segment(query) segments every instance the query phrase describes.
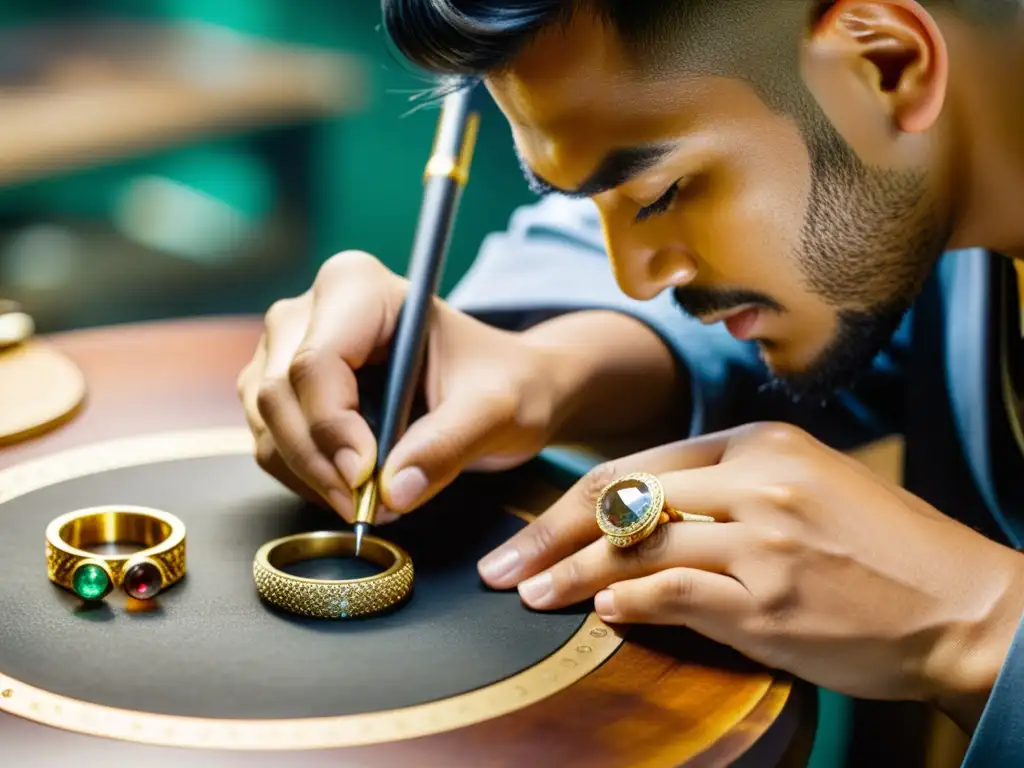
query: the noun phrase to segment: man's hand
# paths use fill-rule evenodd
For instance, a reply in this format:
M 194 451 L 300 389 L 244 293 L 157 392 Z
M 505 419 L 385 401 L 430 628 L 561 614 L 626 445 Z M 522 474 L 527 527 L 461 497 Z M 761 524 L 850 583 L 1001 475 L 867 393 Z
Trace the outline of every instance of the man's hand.
M 356 374 L 367 365 L 385 361 L 407 284 L 368 253 L 346 252 L 327 260 L 307 294 L 277 302 L 266 315 L 264 332 L 254 356 L 238 378 L 238 392 L 257 445 L 257 461 L 263 469 L 297 493 L 314 502 L 326 502 L 350 522 L 353 516 L 351 490 L 367 480 L 375 465 L 376 438 L 361 414 Z M 494 329 L 435 300 L 424 375 L 428 413 L 410 426 L 393 450 L 381 474 L 381 496 L 388 509 L 405 513 L 431 498 L 465 468 L 502 469 L 527 460 L 543 447 L 554 424 L 552 419 L 559 367 L 550 351 L 525 343 L 520 335 Z M 377 521 L 386 522 L 395 516 L 382 509 Z
M 886 482 L 856 462 L 788 425 L 758 424 L 648 451 L 597 468 L 530 525 L 480 563 L 481 576 L 494 588 L 518 587 L 525 603 L 537 609 L 556 609 L 596 595 L 595 610 L 609 622 L 684 625 L 772 667 L 787 670 L 811 682 L 857 697 L 926 700 L 957 710 L 964 701 L 984 701 L 1001 666 L 1024 607 L 1024 558 L 950 519 L 902 489 Z M 716 517 L 717 523 L 686 522 L 663 525 L 648 539 L 631 550 L 619 550 L 600 537 L 594 507 L 601 488 L 618 477 L 637 470 L 658 475 L 668 507 Z

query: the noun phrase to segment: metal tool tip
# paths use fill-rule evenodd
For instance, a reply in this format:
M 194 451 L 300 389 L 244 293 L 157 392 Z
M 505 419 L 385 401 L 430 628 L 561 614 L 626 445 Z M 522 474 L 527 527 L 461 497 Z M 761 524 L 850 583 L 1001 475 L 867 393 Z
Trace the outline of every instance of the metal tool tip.
M 368 527 L 368 524 L 364 522 L 358 522 L 354 524 L 355 540 L 355 549 L 354 554 L 358 557 L 361 552 L 361 547 L 364 536 Z

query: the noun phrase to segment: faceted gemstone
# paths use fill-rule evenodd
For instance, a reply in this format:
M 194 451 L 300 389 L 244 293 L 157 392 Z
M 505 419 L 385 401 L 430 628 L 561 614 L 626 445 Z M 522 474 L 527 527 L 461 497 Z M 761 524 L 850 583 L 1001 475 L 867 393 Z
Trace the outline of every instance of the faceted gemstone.
M 640 521 L 649 508 L 653 498 L 649 487 L 642 481 L 635 479 L 628 479 L 621 482 L 607 492 L 602 503 L 602 511 L 609 523 L 618 528 L 626 528 Z
M 148 562 L 134 564 L 125 574 L 123 584 L 125 592 L 131 597 L 142 600 L 154 598 L 162 586 L 162 576 L 156 565 Z
M 111 583 L 106 573 L 100 566 L 93 564 L 87 564 L 75 570 L 72 586 L 76 594 L 86 600 L 96 600 L 102 598 L 110 591 Z

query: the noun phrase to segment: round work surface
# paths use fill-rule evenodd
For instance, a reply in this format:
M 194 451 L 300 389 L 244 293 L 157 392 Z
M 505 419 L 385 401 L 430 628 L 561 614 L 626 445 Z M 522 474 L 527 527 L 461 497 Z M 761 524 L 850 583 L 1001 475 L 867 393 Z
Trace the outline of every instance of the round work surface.
M 252 557 L 264 542 L 294 533 L 348 528 L 335 513 L 306 504 L 258 470 L 234 395 L 230 354 L 220 368 L 156 359 L 123 385 L 121 398 L 101 386 L 81 418 L 32 444 L 0 451 L 0 741 L 13 764 L 45 764 L 71 753 L 84 763 L 141 759 L 147 765 L 454 765 L 660 765 L 798 765 L 806 756 L 811 714 L 806 690 L 690 633 L 666 628 L 621 630 L 599 621 L 589 603 L 556 613 L 529 611 L 514 592 L 496 592 L 482 584 L 475 567 L 479 558 L 522 526 L 545 505 L 529 470 L 502 477 L 466 476 L 422 510 L 374 532 L 408 551 L 415 565 L 415 586 L 407 602 L 374 618 L 330 620 L 300 618 L 262 602 L 253 583 Z M 187 525 L 187 576 L 151 601 L 139 603 L 117 592 L 92 606 L 47 581 L 43 543 L 47 523 L 67 511 L 96 506 L 154 507 L 177 516 Z M 114 350 L 160 349 L 160 334 L 186 333 L 206 356 L 220 341 L 244 362 L 256 337 L 250 324 L 187 323 L 93 332 L 62 340 L 73 354 L 106 337 L 105 364 L 118 365 Z M 368 576 L 375 566 L 345 558 L 307 562 L 287 570 L 314 579 Z M 148 418 L 114 428 L 116 403 L 130 413 L 149 405 Z M 124 381 L 108 372 L 97 381 Z
M 355 621 L 304 620 L 260 602 L 252 578 L 252 556 L 264 542 L 296 533 L 343 528 L 338 515 L 299 503 L 260 472 L 251 456 L 251 438 L 243 429 L 121 440 L 46 459 L 0 473 L 0 601 L 8 628 L 0 652 L 0 690 L 10 691 L 0 708 L 72 729 L 114 737 L 201 747 L 267 748 L 351 745 L 429 733 L 501 714 L 570 684 L 605 659 L 619 643 L 616 633 L 593 619 L 579 632 L 587 617 L 585 609 L 549 614 L 527 611 L 515 593 L 489 592 L 476 574 L 475 561 L 525 523 L 498 505 L 461 486 L 381 533 L 408 551 L 416 567 L 414 594 L 406 604 L 386 615 Z M 120 504 L 158 508 L 178 516 L 187 525 L 187 578 L 148 604 L 110 598 L 94 607 L 40 578 L 40 532 L 55 514 L 85 507 Z M 296 575 L 349 578 L 369 575 L 376 569 L 359 561 L 318 561 L 291 569 Z M 118 709 L 114 712 L 62 702 L 58 696 Z M 390 711 L 431 703 L 442 702 L 395 715 Z M 296 730 L 293 719 L 318 719 Z M 271 723 L 230 722 L 271 718 Z M 451 699 L 476 690 L 478 695 Z

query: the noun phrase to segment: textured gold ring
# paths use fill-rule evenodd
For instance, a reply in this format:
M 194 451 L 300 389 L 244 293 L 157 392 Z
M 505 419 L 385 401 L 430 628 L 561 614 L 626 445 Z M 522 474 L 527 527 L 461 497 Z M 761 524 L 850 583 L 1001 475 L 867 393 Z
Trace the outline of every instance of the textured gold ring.
M 264 600 L 290 613 L 317 618 L 353 618 L 380 613 L 402 602 L 411 593 L 414 577 L 413 563 L 407 552 L 399 546 L 373 536 L 364 537 L 359 557 L 384 568 L 383 572 L 367 577 L 343 580 L 308 579 L 289 574 L 280 569 L 300 561 L 331 557 L 350 557 L 355 555 L 355 534 L 350 532 L 321 531 L 294 535 L 270 541 L 259 549 L 253 562 L 253 573 L 258 592 Z
M 88 601 L 103 600 L 119 585 L 130 597 L 140 600 L 151 599 L 183 578 L 186 571 L 186 529 L 182 521 L 169 513 L 145 507 L 119 506 L 115 507 L 93 507 L 67 513 L 53 520 L 46 529 L 46 552 L 48 576 L 51 581 Z M 105 545 L 130 543 L 144 546 L 141 551 L 122 554 L 99 554 L 89 548 Z
M 608 484 L 599 495 L 595 511 L 598 526 L 608 541 L 616 547 L 625 548 L 633 546 L 650 536 L 659 525 L 668 522 L 716 522 L 715 517 L 682 512 L 666 505 L 663 488 L 657 477 L 649 473 L 640 472 L 624 476 Z

